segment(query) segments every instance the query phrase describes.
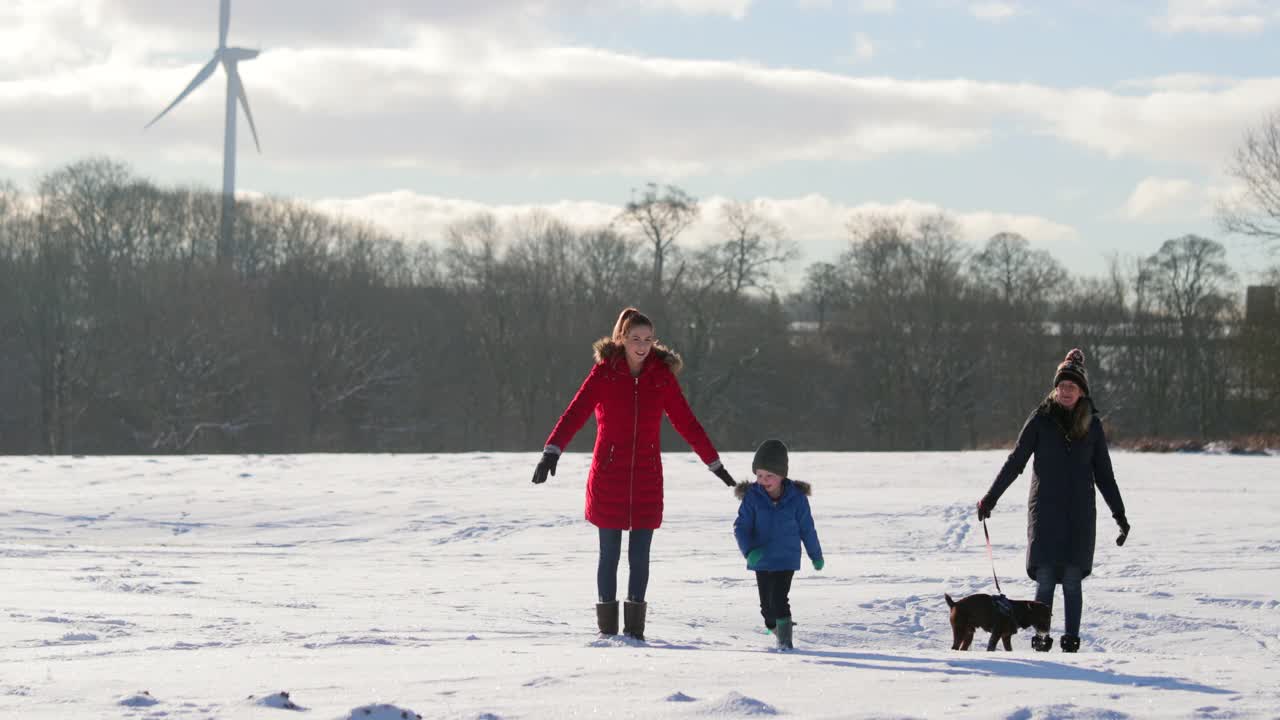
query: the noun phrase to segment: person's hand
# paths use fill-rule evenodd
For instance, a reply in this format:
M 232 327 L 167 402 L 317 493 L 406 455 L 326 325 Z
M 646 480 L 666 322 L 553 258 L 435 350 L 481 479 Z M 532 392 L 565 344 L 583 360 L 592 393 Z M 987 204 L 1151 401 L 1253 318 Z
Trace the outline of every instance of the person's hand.
M 541 459 L 536 467 L 531 481 L 535 484 L 544 483 L 547 479 L 548 473 L 553 476 L 556 474 L 556 468 L 559 457 L 559 453 L 544 452 Z
M 723 481 L 725 485 L 732 488 L 736 486 L 736 482 L 725 467 L 722 465 L 714 471 L 715 475 Z
M 980 521 L 984 521 L 990 517 L 991 511 L 995 506 L 995 502 L 985 495 L 977 504 L 978 520 Z
M 824 558 L 820 557 L 812 560 L 812 563 L 815 571 L 822 571 L 825 565 Z
M 759 562 L 763 555 L 763 549 L 757 548 L 750 551 L 747 555 L 747 565 L 749 569 L 754 569 L 755 565 Z
M 1116 520 L 1120 530 L 1120 533 L 1117 538 L 1116 541 L 1117 546 L 1123 546 L 1127 539 L 1130 530 L 1130 526 L 1125 516 L 1121 515 Z

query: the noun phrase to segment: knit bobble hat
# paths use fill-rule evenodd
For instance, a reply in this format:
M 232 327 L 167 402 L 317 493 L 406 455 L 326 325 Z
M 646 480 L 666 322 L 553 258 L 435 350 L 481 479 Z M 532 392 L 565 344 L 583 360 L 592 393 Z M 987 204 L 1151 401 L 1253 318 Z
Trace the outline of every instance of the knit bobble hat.
M 1057 367 L 1054 379 L 1054 387 L 1065 380 L 1070 380 L 1080 387 L 1085 396 L 1089 395 L 1089 391 L 1084 354 L 1080 349 L 1074 348 L 1068 352 L 1065 358 Z

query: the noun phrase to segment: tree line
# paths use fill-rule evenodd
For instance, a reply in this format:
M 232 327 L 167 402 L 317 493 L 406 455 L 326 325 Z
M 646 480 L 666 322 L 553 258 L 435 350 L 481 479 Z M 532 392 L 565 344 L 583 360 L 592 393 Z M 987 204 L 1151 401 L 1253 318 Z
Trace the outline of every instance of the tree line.
M 781 294 L 778 278 L 800 255 L 784 229 L 750 203 L 729 203 L 716 218 L 719 240 L 693 248 L 680 235 L 705 209 L 677 187 L 648 185 L 606 226 L 583 229 L 535 212 L 505 224 L 484 214 L 450 226 L 440 238 L 396 238 L 370 224 L 332 218 L 297 202 L 269 198 L 241 202 L 229 263 L 216 261 L 220 196 L 200 189 L 159 187 L 109 159 L 89 159 L 51 172 L 29 191 L 0 185 L 0 453 L 412 452 L 537 449 L 591 365 L 590 344 L 608 331 L 620 307 L 637 304 L 655 319 L 659 336 L 686 359 L 682 382 L 700 419 L 723 450 L 745 450 L 774 435 L 803 450 L 939 450 L 1009 444 L 1028 413 L 1048 389 L 1056 365 L 1070 346 L 1084 348 L 1096 401 L 1116 437 L 1224 437 L 1280 430 L 1280 346 L 1276 321 L 1248 322 L 1223 244 L 1194 234 L 1171 239 L 1145 258 L 1113 260 L 1104 277 L 1078 277 L 1019 234 L 1002 233 L 972 247 L 950 217 L 860 216 L 849 221 L 848 248 L 837 260 L 808 264 L 800 291 Z

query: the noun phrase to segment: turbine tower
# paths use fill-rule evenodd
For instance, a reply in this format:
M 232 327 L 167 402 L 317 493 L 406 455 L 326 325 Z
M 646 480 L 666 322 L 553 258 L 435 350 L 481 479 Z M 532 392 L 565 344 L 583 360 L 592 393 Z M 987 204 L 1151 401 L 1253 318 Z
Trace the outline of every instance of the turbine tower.
M 229 263 L 231 256 L 235 206 L 236 112 L 237 101 L 242 105 L 252 133 L 257 151 L 262 152 L 245 90 L 238 72 L 238 63 L 258 57 L 259 50 L 226 46 L 230 17 L 230 0 L 220 0 L 219 33 L 219 42 L 212 59 L 200 70 L 176 99 L 147 124 L 146 128 L 150 128 L 213 74 L 218 64 L 223 66 L 227 80 L 225 108 L 224 163 L 220 227 L 217 249 L 218 264 Z

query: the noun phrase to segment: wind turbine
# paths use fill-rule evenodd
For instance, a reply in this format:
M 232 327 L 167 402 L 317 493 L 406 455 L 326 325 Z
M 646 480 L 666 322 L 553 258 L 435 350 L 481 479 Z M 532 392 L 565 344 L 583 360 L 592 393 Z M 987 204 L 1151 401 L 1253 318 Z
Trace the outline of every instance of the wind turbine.
M 220 0 L 219 41 L 213 57 L 195 76 L 186 88 L 162 111 L 144 127 L 150 128 L 213 74 L 218 64 L 222 65 L 227 76 L 222 203 L 217 259 L 220 264 L 230 261 L 234 221 L 235 201 L 234 197 L 236 145 L 236 101 L 242 105 L 259 154 L 261 149 L 246 93 L 238 71 L 238 62 L 254 59 L 260 54 L 258 50 L 226 46 L 230 17 L 230 0 Z

